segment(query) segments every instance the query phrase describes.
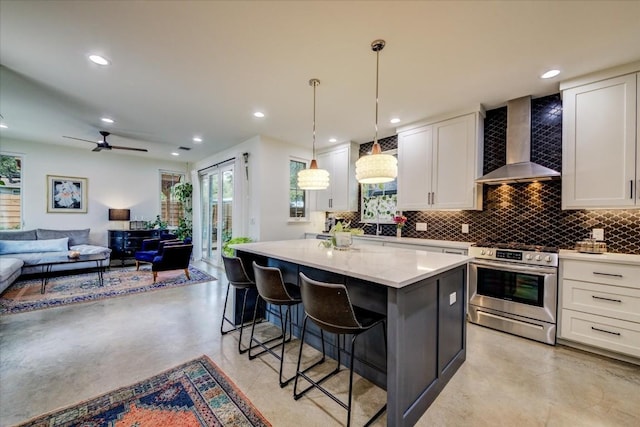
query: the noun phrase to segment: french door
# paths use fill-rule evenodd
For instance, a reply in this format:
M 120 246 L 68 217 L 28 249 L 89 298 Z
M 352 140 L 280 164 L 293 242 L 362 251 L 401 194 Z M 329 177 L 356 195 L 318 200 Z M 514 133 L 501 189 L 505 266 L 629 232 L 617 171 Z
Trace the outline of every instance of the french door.
M 202 203 L 202 259 L 215 265 L 221 265 L 221 255 L 223 246 L 232 236 L 234 174 L 234 167 L 233 162 L 227 162 L 201 172 L 200 179 Z

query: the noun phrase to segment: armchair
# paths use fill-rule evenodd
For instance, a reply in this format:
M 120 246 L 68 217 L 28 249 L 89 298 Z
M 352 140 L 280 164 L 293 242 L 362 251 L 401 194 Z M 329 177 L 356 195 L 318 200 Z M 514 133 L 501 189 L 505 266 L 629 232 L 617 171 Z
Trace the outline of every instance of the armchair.
M 174 239 L 153 238 L 155 239 L 146 239 L 142 241 L 140 250 L 136 251 L 134 255 L 136 265 L 136 269 L 138 272 L 141 263 L 152 263 L 155 257 L 161 253 L 164 247 L 184 243 L 180 240 Z
M 159 271 L 165 271 L 183 269 L 188 280 L 190 279 L 189 270 L 188 269 L 192 252 L 193 246 L 192 244 L 179 244 L 175 245 L 165 245 L 162 251 L 152 261 L 153 282 L 155 283 L 157 279 L 157 275 Z

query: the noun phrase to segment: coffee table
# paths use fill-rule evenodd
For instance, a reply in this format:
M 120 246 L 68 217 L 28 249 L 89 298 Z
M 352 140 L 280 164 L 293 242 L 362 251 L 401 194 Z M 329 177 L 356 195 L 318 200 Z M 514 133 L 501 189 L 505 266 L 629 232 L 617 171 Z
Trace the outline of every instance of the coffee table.
M 66 255 L 53 256 L 40 259 L 31 263 L 25 262 L 26 265 L 31 266 L 42 266 L 41 290 L 41 294 L 45 293 L 47 283 L 51 275 L 53 266 L 57 265 L 91 261 L 95 261 L 99 280 L 99 286 L 104 286 L 103 275 L 106 267 L 101 265 L 101 261 L 107 260 L 107 254 L 103 253 L 99 254 L 93 254 L 81 255 L 76 258 L 70 258 Z

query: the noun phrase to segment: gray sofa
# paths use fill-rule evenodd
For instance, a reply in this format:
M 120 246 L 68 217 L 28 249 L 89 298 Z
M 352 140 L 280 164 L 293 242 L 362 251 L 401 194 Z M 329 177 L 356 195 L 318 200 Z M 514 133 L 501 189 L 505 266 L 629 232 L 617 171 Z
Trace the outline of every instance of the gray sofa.
M 42 267 L 33 265 L 39 260 L 54 255 L 66 255 L 70 251 L 77 251 L 81 254 L 106 254 L 106 259 L 100 262 L 101 266 L 109 266 L 111 249 L 107 247 L 92 245 L 89 239 L 90 229 L 76 230 L 60 230 L 36 229 L 34 230 L 12 231 L 0 231 L 0 293 L 7 289 L 21 274 L 42 273 Z M 95 261 L 54 265 L 51 271 L 75 270 L 96 267 Z

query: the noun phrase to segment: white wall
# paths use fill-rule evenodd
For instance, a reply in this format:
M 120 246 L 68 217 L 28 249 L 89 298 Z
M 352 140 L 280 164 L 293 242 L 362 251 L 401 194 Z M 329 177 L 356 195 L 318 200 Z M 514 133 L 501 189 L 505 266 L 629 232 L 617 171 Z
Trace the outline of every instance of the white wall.
M 108 218 L 108 208 L 131 208 L 131 218 L 143 216 L 145 220 L 150 220 L 160 213 L 160 170 L 165 170 L 186 173 L 187 164 L 183 162 L 154 160 L 120 154 L 116 151 L 106 152 L 98 152 L 44 144 L 2 139 L 0 143 L 0 149 L 3 153 L 18 154 L 23 157 L 22 181 L 23 207 L 23 229 L 45 228 L 66 229 L 91 228 L 91 242 L 102 245 L 107 245 L 107 229 L 112 228 L 121 228 L 124 223 L 109 223 Z M 47 195 L 46 178 L 48 174 L 65 176 L 84 177 L 88 178 L 88 209 L 86 214 L 47 213 L 46 202 Z
M 313 222 L 288 222 L 289 182 L 289 161 L 291 157 L 309 160 L 311 156 L 311 150 L 263 136 L 256 136 L 240 144 L 194 164 L 192 169 L 199 170 L 233 157 L 236 157 L 235 179 L 236 186 L 234 197 L 237 203 L 236 207 L 240 212 L 234 212 L 233 236 L 247 236 L 256 241 L 295 239 L 303 238 L 305 232 L 316 232 L 323 229 L 324 214 L 312 214 Z M 242 153 L 249 153 L 249 179 L 247 179 Z M 309 195 L 311 209 L 315 208 L 315 196 L 312 191 Z M 194 235 L 199 236 L 195 231 L 199 226 L 194 226 Z

